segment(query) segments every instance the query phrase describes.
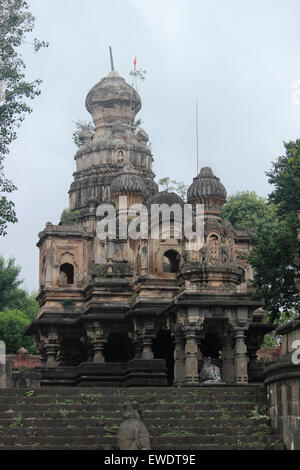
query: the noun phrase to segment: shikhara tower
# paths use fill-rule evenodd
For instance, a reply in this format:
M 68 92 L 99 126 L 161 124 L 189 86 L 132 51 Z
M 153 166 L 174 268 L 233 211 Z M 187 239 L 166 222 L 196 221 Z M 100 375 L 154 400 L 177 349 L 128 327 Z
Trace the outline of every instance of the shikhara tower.
M 263 321 L 262 300 L 255 300 L 249 295 L 247 282 L 252 278 L 252 269 L 245 261 L 245 256 L 251 248 L 250 239 L 246 232 L 235 230 L 230 223 L 220 217 L 221 206 L 226 202 L 226 190 L 210 168 L 202 168 L 188 189 L 187 199 L 190 204 L 204 203 L 205 221 L 205 240 L 201 250 L 187 250 L 187 240 L 166 237 L 163 230 L 159 239 L 129 239 L 99 240 L 96 230 L 97 222 L 96 207 L 103 202 L 114 204 L 119 215 L 118 196 L 127 196 L 128 205 L 142 203 L 149 207 L 153 204 L 184 204 L 179 195 L 166 191 L 159 192 L 152 169 L 153 158 L 147 133 L 141 129 L 135 131 L 132 125 L 141 106 L 140 95 L 113 69 L 89 91 L 85 106 L 92 116 L 96 130 L 83 129 L 79 137 L 81 145 L 75 156 L 76 169 L 69 193 L 69 210 L 74 216 L 74 223 L 47 224 L 39 236 L 40 263 L 39 312 L 25 332 L 34 337 L 44 365 L 41 369 L 41 385 L 135 385 L 198 384 L 203 356 L 211 356 L 221 367 L 223 381 L 227 383 L 244 383 L 261 380 L 261 371 L 256 360 L 256 353 L 268 328 Z M 177 224 L 173 217 L 171 225 L 174 233 Z

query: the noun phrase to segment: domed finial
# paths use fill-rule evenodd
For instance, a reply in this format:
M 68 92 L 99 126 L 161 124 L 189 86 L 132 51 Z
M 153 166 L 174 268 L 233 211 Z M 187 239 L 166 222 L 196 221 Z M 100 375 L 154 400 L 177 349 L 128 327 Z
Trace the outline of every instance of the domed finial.
M 135 117 L 141 106 L 141 100 L 136 90 L 131 86 L 113 69 L 109 74 L 97 83 L 89 92 L 86 98 L 86 108 L 92 115 L 97 135 L 106 130 L 111 129 L 114 124 L 118 122 L 128 125 Z
M 204 211 L 210 214 L 219 215 L 222 206 L 226 201 L 226 190 L 219 178 L 215 176 L 211 168 L 209 167 L 202 167 L 198 175 L 193 180 L 193 182 L 188 189 L 187 194 L 187 198 L 189 203 L 200 203 L 204 204 Z

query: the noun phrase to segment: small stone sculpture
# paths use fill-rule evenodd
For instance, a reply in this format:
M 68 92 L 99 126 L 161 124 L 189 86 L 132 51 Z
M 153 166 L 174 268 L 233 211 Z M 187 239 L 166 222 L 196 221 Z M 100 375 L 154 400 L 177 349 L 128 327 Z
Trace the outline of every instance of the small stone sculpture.
M 150 450 L 150 438 L 149 433 L 147 429 L 142 420 L 142 417 L 137 402 L 128 402 L 124 404 L 124 409 L 123 420 L 119 427 L 118 433 L 119 447 L 120 450 Z
M 204 383 L 220 383 L 221 381 L 221 376 L 219 367 L 211 363 L 211 359 L 209 356 L 208 358 L 204 358 L 203 366 L 200 373 L 200 380 Z

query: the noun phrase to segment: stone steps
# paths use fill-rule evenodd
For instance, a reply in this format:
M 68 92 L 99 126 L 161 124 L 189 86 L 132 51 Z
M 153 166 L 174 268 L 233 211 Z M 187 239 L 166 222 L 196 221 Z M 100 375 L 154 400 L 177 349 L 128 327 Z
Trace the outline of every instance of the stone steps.
M 259 443 L 243 444 L 238 443 L 238 444 L 225 445 L 217 444 L 197 444 L 197 446 L 189 445 L 180 445 L 180 448 L 175 449 L 171 443 L 170 445 L 158 446 L 151 450 L 160 451 L 172 451 L 176 450 L 185 451 L 201 451 L 206 450 L 210 451 L 231 450 L 279 450 L 278 444 L 277 447 L 272 444 L 268 445 Z M 48 451 L 65 450 L 69 451 L 78 450 L 84 451 L 89 450 L 109 450 L 105 447 L 103 447 L 88 445 L 84 444 L 80 446 L 71 445 L 67 444 L 63 446 L 59 447 L 57 445 L 53 446 L 45 445 L 32 445 L 34 446 L 17 444 L 13 447 L 9 445 L 7 446 L 0 446 L 0 450 L 29 450 Z M 111 450 L 118 450 L 116 448 Z
M 124 402 L 130 400 L 139 402 L 145 423 L 149 431 L 152 450 L 159 450 L 273 449 L 282 447 L 269 425 L 269 420 L 266 414 L 265 392 L 263 386 L 225 386 L 166 388 L 133 388 L 127 389 L 109 388 L 46 388 L 33 390 L 23 389 L 0 389 L 0 450 L 13 449 L 17 450 L 30 449 L 40 450 L 79 449 L 118 449 L 117 433 L 122 417 Z
M 212 403 L 185 402 L 175 403 L 174 404 L 166 403 L 161 403 L 153 404 L 147 403 L 145 412 L 159 412 L 163 406 L 164 411 L 177 412 L 193 409 L 192 410 L 196 412 L 203 412 L 212 413 L 211 409 Z M 71 412 L 76 412 L 80 413 L 82 409 L 82 404 L 53 404 L 49 403 L 47 404 L 35 404 L 35 412 L 37 413 L 50 412 L 59 413 L 62 409 Z M 255 406 L 255 402 L 249 403 L 215 403 L 214 401 L 214 412 L 218 412 L 232 410 L 233 406 L 235 412 L 241 411 L 240 412 L 252 410 Z M 114 404 L 109 404 L 99 401 L 99 404 L 84 404 L 85 411 L 91 413 L 95 412 L 101 408 L 104 412 L 115 412 L 117 411 L 122 412 L 122 403 Z M 20 404 L 9 404 L 9 408 L 16 412 L 27 412 L 31 404 L 18 405 Z M 0 416 L 7 412 L 7 405 L 0 405 Z M 180 404 L 180 410 L 177 409 Z
M 188 433 L 178 432 L 177 436 L 175 432 L 176 431 L 164 433 L 167 435 L 151 436 L 151 443 L 153 448 L 164 445 L 169 445 L 171 440 L 173 445 L 180 445 L 184 442 L 185 445 L 191 445 L 195 446 L 199 444 L 199 439 L 201 439 L 201 444 L 214 444 L 216 441 L 220 444 L 236 444 L 238 440 L 241 436 L 221 434 L 213 435 L 201 435 L 199 438 L 198 434 L 190 435 Z M 68 434 L 67 440 L 65 435 L 59 436 L 45 435 L 47 436 L 29 436 L 22 434 L 24 435 L 18 435 L 18 444 L 23 445 L 56 445 L 61 446 L 65 444 L 74 445 L 78 445 L 82 443 L 83 436 L 81 435 L 73 436 Z M 91 433 L 91 435 L 88 429 L 85 433 L 84 439 L 86 443 L 101 447 L 106 445 L 116 447 L 118 443 L 116 436 L 98 436 Z M 16 437 L 14 436 L 2 436 L 0 440 L 0 450 L 2 445 L 15 445 Z M 243 436 L 243 443 L 249 443 L 256 440 L 256 434 Z M 273 439 L 273 436 L 269 436 L 263 440 L 266 443 L 271 443 Z M 99 437 L 101 437 L 101 442 L 99 442 Z
M 119 423 L 113 422 L 115 423 L 105 423 L 105 425 L 93 426 L 87 426 L 83 427 L 72 425 L 49 427 L 34 426 L 19 428 L 0 429 L 0 437 L 23 436 L 28 436 L 35 435 L 40 437 L 47 436 L 65 436 L 66 430 L 67 428 L 68 436 L 82 436 L 83 430 L 88 434 L 100 436 L 107 436 L 107 434 L 116 435 L 117 433 Z M 193 425 L 182 425 L 169 426 L 165 425 L 164 433 L 177 432 L 185 432 L 201 436 L 218 435 L 251 435 L 257 433 L 257 427 L 253 427 L 249 426 L 245 427 L 241 426 L 232 428 L 221 426 L 206 427 Z M 158 425 L 146 423 L 148 429 L 152 436 L 160 436 L 162 431 L 162 425 Z
M 198 419 L 177 419 L 173 417 L 168 418 L 155 419 L 146 417 L 144 421 L 148 427 L 155 427 L 162 426 L 167 428 L 172 427 L 196 427 L 199 429 L 205 428 L 206 429 L 213 430 L 216 428 L 228 429 L 240 431 L 247 433 L 258 428 L 266 425 L 269 426 L 269 421 L 267 418 L 255 419 L 243 418 L 221 419 L 218 420 L 213 418 L 205 421 L 205 424 Z M 45 418 L 22 418 L 22 425 L 19 429 L 34 428 L 47 428 L 49 433 L 49 429 L 56 429 L 68 427 L 85 428 L 98 428 L 99 426 L 103 426 L 103 420 L 92 420 L 89 418 L 69 418 L 62 420 L 61 417 L 54 419 L 53 417 Z M 16 426 L 10 426 L 15 422 L 15 418 L 5 419 L 0 420 L 0 432 L 3 434 L 11 428 L 16 429 Z M 105 418 L 105 422 L 110 426 L 121 423 L 121 418 Z M 248 424 L 252 422 L 254 424 Z

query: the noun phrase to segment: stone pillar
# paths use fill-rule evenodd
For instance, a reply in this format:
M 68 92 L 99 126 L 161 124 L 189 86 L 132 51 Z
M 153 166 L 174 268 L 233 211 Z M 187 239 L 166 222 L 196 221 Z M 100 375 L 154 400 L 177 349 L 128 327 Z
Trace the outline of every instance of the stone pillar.
M 186 342 L 185 347 L 185 383 L 189 385 L 194 385 L 199 383 L 198 358 L 198 340 L 199 342 L 198 332 L 197 328 L 192 326 L 184 327 L 184 334 Z
M 185 377 L 185 342 L 184 337 L 181 331 L 177 331 L 174 335 L 174 341 L 175 345 L 174 354 L 174 385 L 176 385 L 184 383 Z
M 248 362 L 247 353 L 247 347 L 245 341 L 245 330 L 240 328 L 235 330 L 235 344 L 234 359 L 234 363 L 235 379 L 236 383 L 248 383 L 248 379 L 247 366 Z
M 101 363 L 105 362 L 104 354 L 103 353 L 105 345 L 107 341 L 107 334 L 103 325 L 99 322 L 93 322 L 87 326 L 87 334 L 91 347 L 93 354 L 93 363 Z
M 113 243 L 111 240 L 107 239 L 107 273 L 108 275 L 112 275 L 113 273 Z
M 142 355 L 143 347 L 142 343 L 141 338 L 138 332 L 132 332 L 128 333 L 128 335 L 131 340 L 134 347 L 134 359 L 142 359 Z
M 61 347 L 58 352 L 57 357 L 57 364 L 60 366 L 64 366 L 68 365 L 70 359 L 70 355 L 66 349 L 67 348 Z
M 41 343 L 38 350 L 41 363 L 42 367 L 46 367 L 47 362 L 47 358 L 46 354 L 45 345 Z
M 148 257 L 147 242 L 146 240 L 142 240 L 141 245 L 141 275 L 143 276 L 147 275 L 148 271 Z
M 154 358 L 153 347 L 153 340 L 156 334 L 156 328 L 155 321 L 151 317 L 148 317 L 137 320 L 135 318 L 133 322 L 134 324 L 134 331 L 133 335 L 140 341 L 142 346 L 141 359 L 146 360 L 150 360 Z M 139 354 L 138 350 L 136 354 Z
M 45 342 L 44 348 L 46 359 L 46 367 L 57 367 L 57 355 L 59 348 L 58 337 L 56 333 L 57 332 L 53 332 L 51 333 L 50 333 L 46 341 Z
M 223 338 L 222 361 L 222 380 L 226 383 L 233 383 L 235 374 L 234 369 L 233 357 L 232 338 L 230 335 L 224 335 Z
M 248 345 L 249 363 L 249 370 L 255 370 L 257 362 L 257 358 L 258 358 L 257 354 L 257 350 L 260 348 L 249 347 Z
M 153 341 L 154 337 L 153 330 L 148 330 L 150 331 L 145 330 L 144 334 L 142 336 L 142 359 L 152 359 L 154 358 L 153 347 Z

